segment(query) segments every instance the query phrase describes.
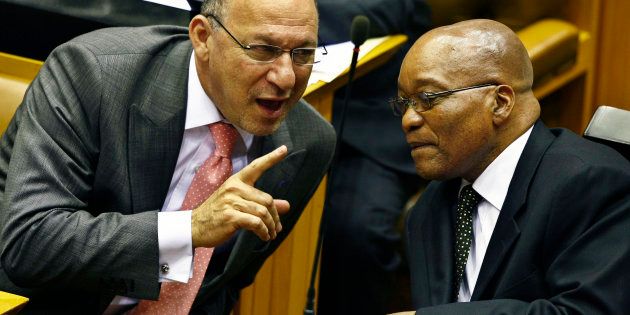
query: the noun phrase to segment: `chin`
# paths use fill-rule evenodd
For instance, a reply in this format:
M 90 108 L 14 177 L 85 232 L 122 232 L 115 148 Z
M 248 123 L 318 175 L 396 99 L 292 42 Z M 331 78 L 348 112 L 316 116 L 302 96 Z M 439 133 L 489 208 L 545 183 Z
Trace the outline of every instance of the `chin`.
M 244 126 L 242 129 L 256 136 L 267 136 L 275 132 L 279 127 L 283 119 L 279 119 L 279 120 L 271 122 L 253 122 L 248 126 Z
M 449 178 L 446 172 L 445 172 L 439 168 L 433 167 L 429 165 L 426 165 L 426 161 L 423 166 L 416 163 L 416 171 L 421 178 L 428 180 L 444 180 L 449 179 Z

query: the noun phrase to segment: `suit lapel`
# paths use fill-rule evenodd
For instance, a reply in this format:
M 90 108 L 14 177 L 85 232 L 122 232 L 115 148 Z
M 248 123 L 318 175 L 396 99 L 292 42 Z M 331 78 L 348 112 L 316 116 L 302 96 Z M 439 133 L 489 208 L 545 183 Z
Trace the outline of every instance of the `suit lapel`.
M 261 177 L 257 182 L 255 186 L 259 189 L 268 193 L 275 198 L 285 198 L 292 181 L 302 164 L 306 155 L 306 150 L 302 150 L 294 151 L 292 143 L 287 125 L 283 122 L 275 133 L 262 139 L 261 155 L 267 154 L 276 148 L 282 145 L 286 145 L 289 153 L 284 160 L 267 171 Z M 247 231 L 242 231 L 239 235 L 225 267 L 224 277 L 228 277 L 239 272 L 243 267 L 247 265 L 256 254 L 264 252 L 268 247 L 271 242 L 265 242 L 259 239 L 253 232 Z M 290 226 L 284 223 L 293 219 L 291 215 L 295 212 L 291 212 L 281 218 L 284 226 Z
M 528 193 L 529 186 L 541 160 L 544 153 L 554 138 L 550 131 L 545 127 L 543 123 L 539 120 L 534 126 L 533 130 L 520 158 L 508 190 L 507 197 L 498 219 L 482 264 L 479 276 L 477 280 L 471 300 L 476 300 L 490 298 L 484 294 L 492 280 L 501 275 L 496 275 L 497 270 L 505 258 L 510 249 L 521 233 L 516 220 L 517 213 L 524 207 Z
M 454 220 L 460 179 L 450 180 L 440 185 L 440 190 L 433 197 L 427 210 L 427 217 L 423 222 L 421 230 L 423 250 L 420 250 L 424 256 L 429 290 L 427 298 L 431 305 L 437 305 L 449 303 L 452 293 L 452 284 L 454 281 L 454 256 L 453 252 L 454 242 Z
M 134 212 L 139 212 L 161 208 L 164 201 L 177 160 L 184 131 L 187 95 L 188 70 L 192 47 L 188 41 L 177 44 L 163 59 L 162 62 L 156 61 L 154 66 L 149 67 L 141 82 L 136 87 L 135 101 L 130 108 L 128 134 L 129 144 L 128 155 L 132 201 Z M 168 79 L 167 83 L 155 78 Z

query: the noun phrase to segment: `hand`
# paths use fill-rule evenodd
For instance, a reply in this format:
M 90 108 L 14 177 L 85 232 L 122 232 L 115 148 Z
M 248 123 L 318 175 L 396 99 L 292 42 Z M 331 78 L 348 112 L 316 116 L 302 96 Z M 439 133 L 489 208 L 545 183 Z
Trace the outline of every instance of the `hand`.
M 283 214 L 289 211 L 290 206 L 287 200 L 274 199 L 270 195 L 253 187 L 262 174 L 274 165 L 283 160 L 287 153 L 287 149 L 284 145 L 271 152 L 258 158 L 228 179 L 206 200 L 197 208 L 192 211 L 192 247 L 214 247 L 226 241 L 240 228 L 252 231 L 261 239 L 267 241 L 275 238 L 282 228 L 280 221 L 279 214 Z

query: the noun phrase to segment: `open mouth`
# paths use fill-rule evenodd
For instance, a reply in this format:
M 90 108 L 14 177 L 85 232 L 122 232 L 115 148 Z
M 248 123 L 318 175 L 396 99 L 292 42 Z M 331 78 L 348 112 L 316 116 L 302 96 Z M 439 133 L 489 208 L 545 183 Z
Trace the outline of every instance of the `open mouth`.
M 283 113 L 282 107 L 286 100 L 279 100 L 261 99 L 257 99 L 256 101 L 264 116 L 268 119 L 277 119 L 281 117 Z

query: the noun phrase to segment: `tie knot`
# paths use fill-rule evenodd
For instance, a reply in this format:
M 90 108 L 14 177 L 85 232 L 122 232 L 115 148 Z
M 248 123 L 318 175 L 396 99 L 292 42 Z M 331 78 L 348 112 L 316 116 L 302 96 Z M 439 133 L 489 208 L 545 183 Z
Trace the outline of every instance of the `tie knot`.
M 462 202 L 471 206 L 474 206 L 480 201 L 481 197 L 473 188 L 471 183 L 462 188 L 459 198 L 461 204 Z
M 215 145 L 215 150 L 214 155 L 215 155 L 227 158 L 231 158 L 232 153 L 235 143 L 239 136 L 239 133 L 233 125 L 223 122 L 217 122 L 208 126 L 211 132 L 214 139 Z

